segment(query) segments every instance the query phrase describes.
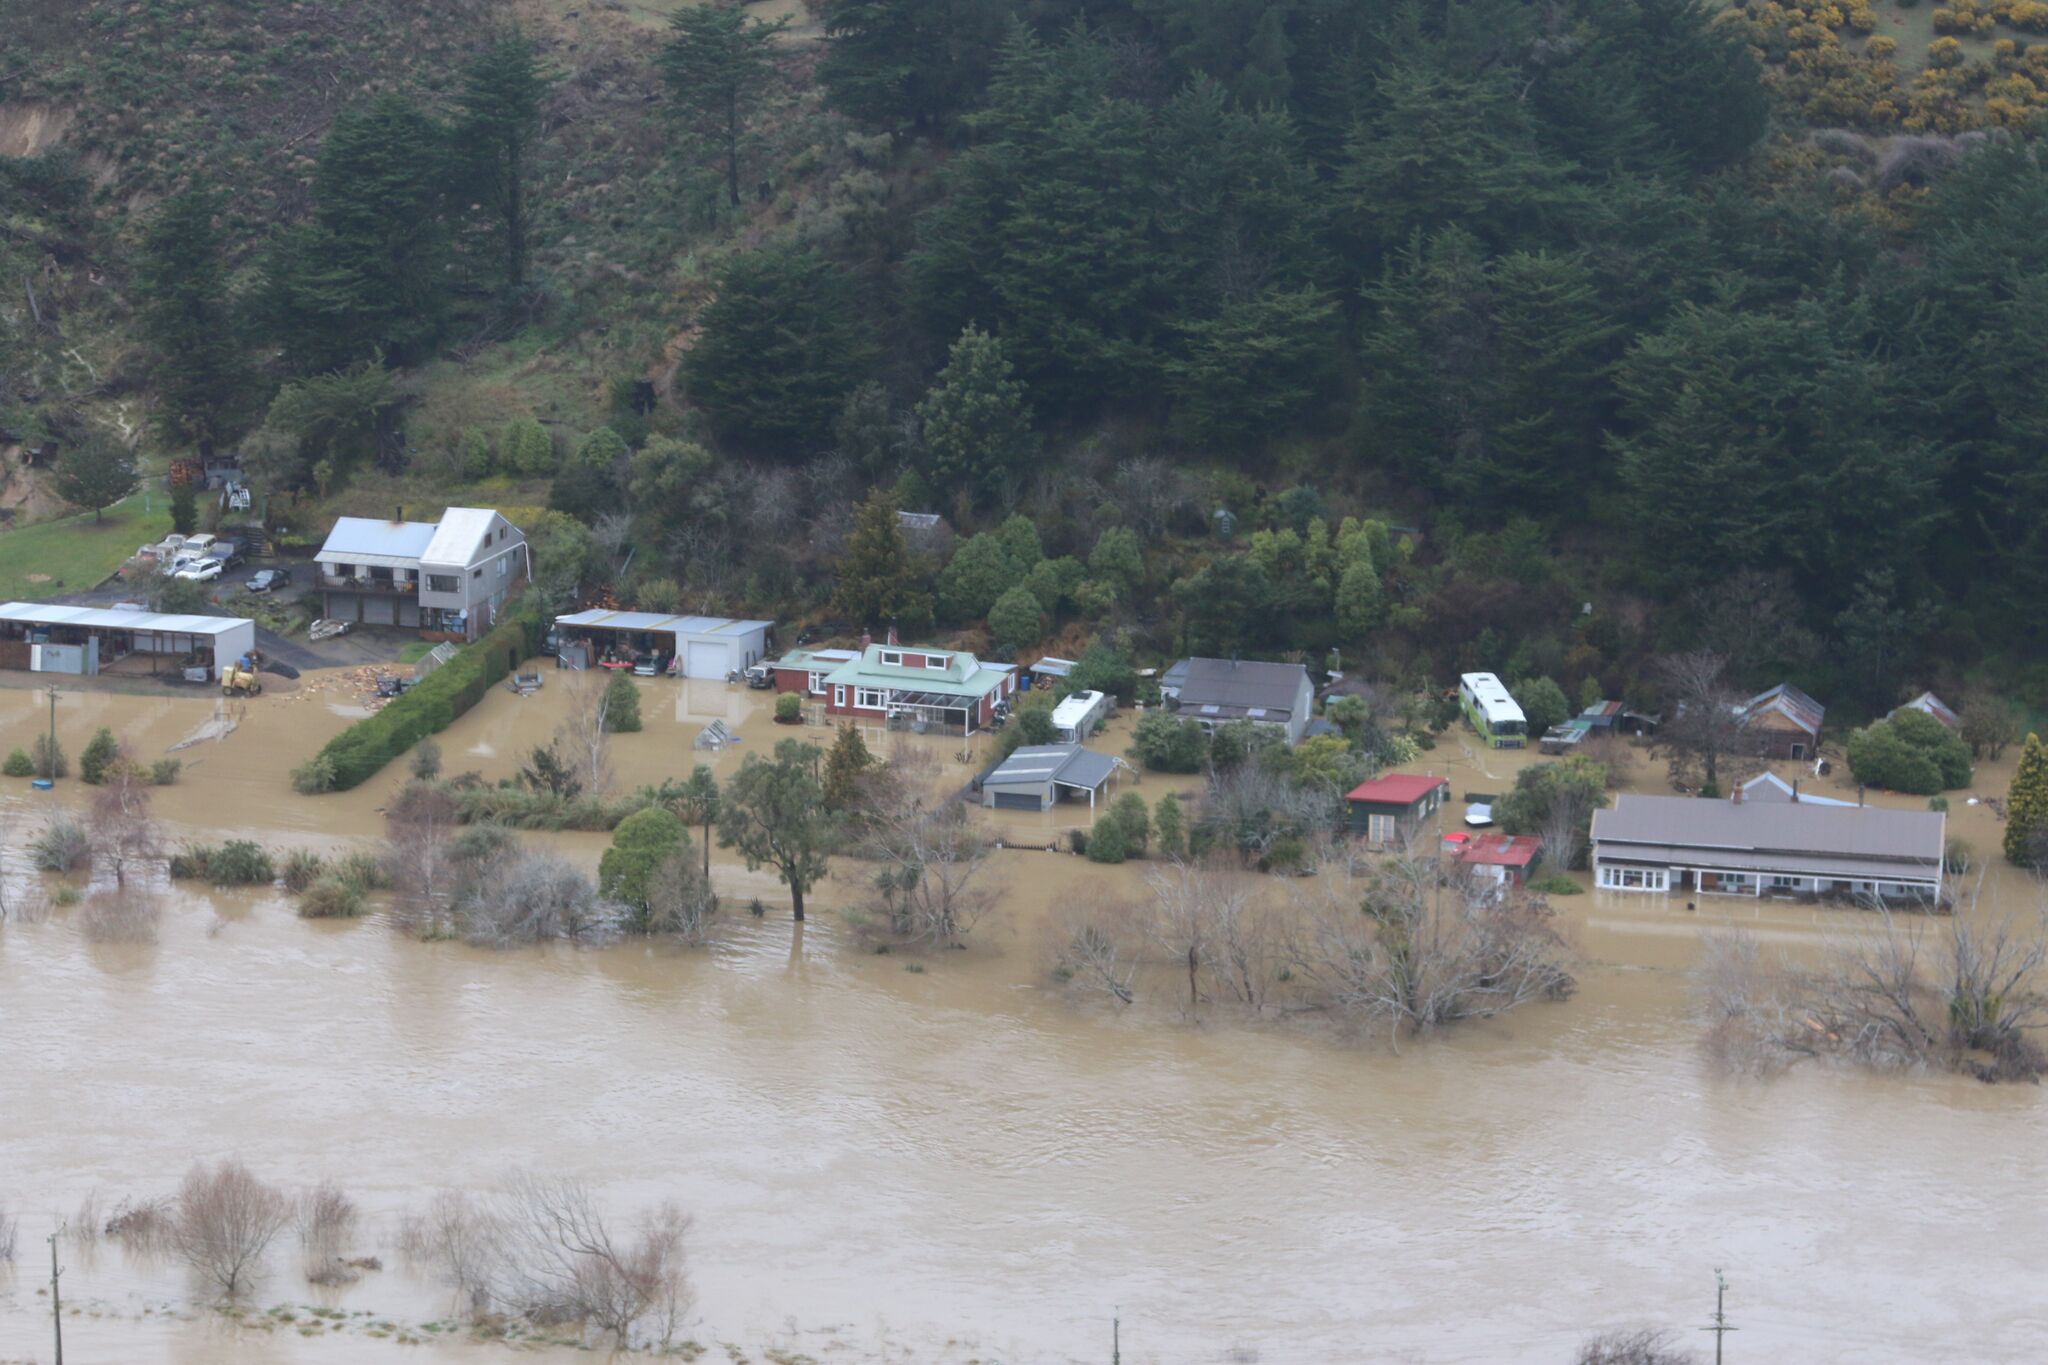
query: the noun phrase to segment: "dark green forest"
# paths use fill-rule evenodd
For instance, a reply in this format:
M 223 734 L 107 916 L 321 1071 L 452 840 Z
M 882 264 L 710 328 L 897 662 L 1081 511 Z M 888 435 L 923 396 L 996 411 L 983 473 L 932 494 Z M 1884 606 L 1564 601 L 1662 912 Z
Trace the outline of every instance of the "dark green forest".
M 1410 685 L 1479 667 L 1589 695 L 1654 696 L 1654 655 L 1712 649 L 1744 687 L 1789 679 L 1851 714 L 1887 709 L 1907 687 L 1996 688 L 2048 706 L 2048 450 L 2048 177 L 2030 128 L 1894 135 L 1820 126 L 1771 79 L 1753 24 L 1687 0 L 1392 0 L 824 0 L 807 36 L 727 6 L 686 8 L 641 43 L 570 42 L 538 12 L 341 98 L 296 180 L 240 148 L 130 149 L 133 203 L 96 186 L 65 148 L 0 162 L 6 264 L 29 260 L 28 240 L 118 273 L 124 299 L 106 311 L 161 450 L 231 444 L 300 509 L 344 510 L 350 490 L 535 507 L 543 592 L 755 612 L 785 620 L 982 634 L 996 650 L 1085 647 L 1324 658 Z M 81 419 L 14 337 L 17 379 L 0 379 L 0 426 L 56 429 Z M 65 28 L 72 100 L 110 99 Z M 946 529 L 904 538 L 893 510 L 942 512 Z M 200 23 L 208 0 L 158 0 L 138 9 Z M 0 98 L 38 97 L 37 76 L 1 73 Z

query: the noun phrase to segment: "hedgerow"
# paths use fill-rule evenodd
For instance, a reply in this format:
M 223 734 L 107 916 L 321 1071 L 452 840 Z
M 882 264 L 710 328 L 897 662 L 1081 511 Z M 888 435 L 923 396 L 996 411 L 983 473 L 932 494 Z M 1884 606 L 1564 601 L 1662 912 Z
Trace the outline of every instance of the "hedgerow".
M 481 700 L 490 687 L 507 677 L 518 662 L 536 655 L 547 624 L 540 611 L 523 607 L 507 614 L 492 631 L 468 646 L 382 710 L 355 723 L 330 740 L 314 758 L 293 773 L 294 785 L 304 794 L 347 790 L 359 785 L 422 740 L 442 730 Z

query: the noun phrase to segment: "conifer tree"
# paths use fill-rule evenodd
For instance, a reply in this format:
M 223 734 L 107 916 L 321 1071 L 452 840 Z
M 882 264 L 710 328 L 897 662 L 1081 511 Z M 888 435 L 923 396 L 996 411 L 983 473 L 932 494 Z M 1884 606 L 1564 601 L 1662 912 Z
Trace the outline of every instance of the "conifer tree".
M 933 597 L 924 589 L 899 520 L 896 499 L 885 489 L 876 489 L 859 509 L 838 565 L 838 579 L 832 599 L 832 610 L 857 625 L 870 626 L 892 621 L 913 631 L 930 622 Z
M 2044 840 L 2048 840 L 2048 754 L 2038 734 L 2030 733 L 2024 743 L 2007 799 L 2004 850 L 2009 861 L 2023 865 L 2034 865 L 2042 859 Z
M 526 192 L 531 146 L 540 131 L 542 104 L 558 76 L 541 65 L 534 43 L 517 27 L 503 34 L 467 65 L 457 103 L 461 111 L 456 143 L 464 155 L 466 173 L 497 218 L 503 240 L 505 284 L 515 290 L 524 283 L 529 246 L 530 218 Z
M 145 229 L 137 262 L 140 329 L 156 354 L 153 377 L 162 401 L 156 415 L 159 428 L 169 439 L 191 441 L 207 454 L 224 434 L 223 427 L 244 379 L 236 325 L 228 294 L 222 235 L 216 221 L 220 208 L 219 195 L 203 183 L 165 200 Z
M 854 724 L 843 724 L 838 727 L 838 735 L 825 760 L 822 782 L 823 801 L 828 810 L 844 814 L 850 812 L 861 802 L 861 781 L 874 766 L 874 759 Z
M 927 396 L 916 407 L 936 483 L 942 488 L 968 488 L 983 496 L 995 491 L 1028 460 L 1037 445 L 1024 385 L 1012 377 L 1012 367 L 1000 339 L 969 325 L 952 344 L 947 362 Z
M 784 18 L 769 24 L 749 17 L 740 7 L 725 8 L 705 3 L 683 6 L 670 18 L 673 35 L 658 59 L 672 96 L 696 134 L 719 148 L 726 165 L 729 205 L 738 208 L 742 136 L 754 106 L 774 74 L 770 60 L 772 39 L 788 25 Z
M 104 508 L 121 500 L 135 489 L 138 479 L 135 462 L 131 454 L 117 443 L 105 437 L 91 436 L 64 450 L 57 463 L 54 478 L 56 491 L 67 503 L 93 510 L 96 523 L 102 519 Z

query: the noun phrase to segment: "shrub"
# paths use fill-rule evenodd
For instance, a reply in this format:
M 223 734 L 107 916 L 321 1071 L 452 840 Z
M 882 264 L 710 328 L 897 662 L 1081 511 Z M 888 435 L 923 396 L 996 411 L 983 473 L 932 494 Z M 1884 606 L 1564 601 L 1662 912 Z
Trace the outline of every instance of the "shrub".
M 322 876 L 309 885 L 299 899 L 297 911 L 302 918 L 355 918 L 363 912 L 364 898 L 362 890 L 334 875 Z
M 1582 894 L 1582 888 L 1569 877 L 1556 873 L 1552 873 L 1532 880 L 1528 883 L 1528 890 L 1548 896 L 1568 896 Z
M 72 871 L 84 862 L 89 854 L 89 840 L 85 830 L 67 814 L 60 812 L 51 816 L 44 828 L 29 845 L 31 863 L 40 870 L 64 873 Z
M 604 698 L 604 728 L 611 733 L 629 733 L 642 731 L 639 689 L 630 676 L 623 671 L 614 674 L 607 686 Z
M 18 747 L 10 751 L 0 766 L 0 772 L 9 777 L 19 778 L 32 777 L 35 773 L 35 766 L 25 750 Z
M 1969 751 L 1964 741 L 1934 718 L 1921 711 L 1907 709 L 1852 734 L 1847 746 L 1850 769 L 1860 783 L 1919 795 L 1930 795 L 1967 785 L 1971 774 Z
M 359 851 L 351 853 L 333 863 L 328 875 L 361 893 L 390 888 L 391 881 L 383 863 L 376 857 L 368 853 Z
M 1020 584 L 1007 589 L 990 607 L 987 618 L 990 631 L 999 648 L 1012 652 L 1037 640 L 1040 636 L 1042 624 L 1040 603 L 1028 588 Z
M 1150 711 L 1140 720 L 1134 730 L 1131 753 L 1147 767 L 1156 771 L 1176 773 L 1199 772 L 1208 753 L 1208 738 L 1199 725 L 1162 711 Z
M 1110 817 L 1116 822 L 1123 837 L 1127 855 L 1142 855 L 1146 850 L 1151 837 L 1151 820 L 1144 798 L 1136 792 L 1127 792 L 1116 798 L 1110 809 Z
M 295 893 L 302 893 L 325 871 L 325 864 L 321 856 L 309 850 L 295 849 L 287 854 L 281 866 L 280 878 L 286 890 Z
M 1106 813 L 1098 818 L 1085 840 L 1085 854 L 1091 861 L 1107 864 L 1121 864 L 1128 855 L 1128 843 L 1122 823 L 1113 813 Z
M 164 786 L 176 784 L 182 771 L 182 760 L 166 758 L 155 761 L 150 767 L 150 780 L 153 785 Z
M 317 756 L 292 774 L 295 787 L 304 794 L 351 789 L 465 713 L 522 660 L 536 652 L 546 624 L 538 610 L 529 608 L 510 614 L 485 637 L 469 645 L 407 692 L 373 715 L 356 722 L 329 741 Z
M 1519 680 L 1509 691 L 1524 712 L 1527 723 L 1527 734 L 1538 738 L 1547 730 L 1571 718 L 1572 712 L 1563 690 L 1547 676 Z
M 46 733 L 35 737 L 32 747 L 34 776 L 52 780 L 65 778 L 69 772 L 68 761 L 60 742 Z
M 421 741 L 414 751 L 409 770 L 413 778 L 420 781 L 432 781 L 441 774 L 442 758 L 440 747 L 434 740 L 427 739 Z
M 231 840 L 219 846 L 194 845 L 171 857 L 169 871 L 171 878 L 206 880 L 217 886 L 258 885 L 267 884 L 274 880 L 275 870 L 270 854 L 259 845 L 249 840 Z
M 781 724 L 794 724 L 800 720 L 802 703 L 799 694 L 792 692 L 786 692 L 778 696 L 775 705 L 775 721 Z
M 677 815 L 663 807 L 648 807 L 625 818 L 616 828 L 611 845 L 601 857 L 599 869 L 599 893 L 643 913 L 648 905 L 652 878 L 659 867 L 682 845 L 686 834 Z
M 80 779 L 90 785 L 101 785 L 106 781 L 109 767 L 119 754 L 119 746 L 111 730 L 106 727 L 100 727 L 80 754 Z

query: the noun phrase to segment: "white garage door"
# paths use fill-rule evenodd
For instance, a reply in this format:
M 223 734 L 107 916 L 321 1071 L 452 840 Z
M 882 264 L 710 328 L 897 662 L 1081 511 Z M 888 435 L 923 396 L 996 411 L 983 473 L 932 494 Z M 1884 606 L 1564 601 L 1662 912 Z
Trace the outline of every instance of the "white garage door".
M 693 678 L 717 679 L 725 677 L 730 669 L 728 646 L 721 642 L 687 642 L 684 671 L 686 676 Z
M 362 598 L 362 620 L 366 624 L 396 625 L 396 612 L 397 603 L 395 598 L 367 595 Z

